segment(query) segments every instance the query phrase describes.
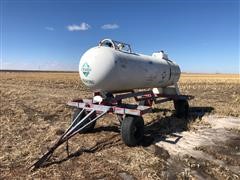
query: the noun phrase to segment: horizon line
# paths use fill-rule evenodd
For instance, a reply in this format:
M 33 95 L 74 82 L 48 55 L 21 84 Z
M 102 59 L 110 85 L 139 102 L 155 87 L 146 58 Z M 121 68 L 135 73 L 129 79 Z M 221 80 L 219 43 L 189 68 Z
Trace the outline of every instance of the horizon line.
M 22 73 L 27 72 L 33 72 L 48 73 L 79 73 L 79 71 L 73 70 L 38 70 L 40 69 L 33 70 L 35 69 L 31 70 L 11 69 L 0 69 L 0 72 L 24 72 Z M 240 75 L 239 71 L 238 73 L 234 73 L 218 72 L 214 72 L 216 73 L 212 72 L 189 72 L 183 71 L 180 73 L 187 74 L 233 74 Z

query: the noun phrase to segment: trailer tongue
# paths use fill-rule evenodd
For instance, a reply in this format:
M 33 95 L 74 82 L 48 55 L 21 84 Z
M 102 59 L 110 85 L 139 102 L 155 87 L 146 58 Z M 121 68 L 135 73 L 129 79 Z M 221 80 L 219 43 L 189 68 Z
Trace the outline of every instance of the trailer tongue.
M 75 135 L 82 132 L 86 132 L 94 128 L 95 122 L 102 117 L 107 113 L 111 113 L 117 115 L 121 125 L 121 133 L 122 139 L 125 144 L 129 146 L 134 146 L 138 145 L 141 141 L 143 137 L 144 133 L 144 123 L 142 115 L 146 113 L 151 112 L 153 102 L 156 104 L 162 103 L 168 101 L 173 101 L 176 112 L 177 117 L 186 117 L 188 113 L 188 100 L 192 99 L 194 96 L 183 95 L 179 95 L 176 93 L 165 94 L 163 93 L 155 93 L 151 90 L 148 91 L 133 92 L 134 91 L 123 94 L 113 96 L 112 94 L 103 97 L 95 94 L 94 98 L 95 97 L 99 97 L 100 101 L 99 103 L 94 100 L 98 98 L 88 99 L 82 99 L 74 100 L 68 103 L 69 106 L 76 108 L 76 112 L 74 116 L 71 124 L 54 145 L 37 161 L 31 166 L 32 170 L 35 170 L 43 166 L 45 162 L 49 160 L 56 149 L 65 142 Z M 132 97 L 136 100 L 137 104 L 123 104 L 121 100 Z M 68 142 L 66 148 L 68 151 Z
M 59 139 L 49 150 L 49 151 L 44 154 L 37 162 L 32 165 L 33 169 L 34 170 L 42 166 L 43 163 L 49 159 L 57 148 L 72 137 L 83 130 L 89 125 L 107 113 L 110 108 L 111 107 L 106 107 L 105 110 L 104 110 L 93 119 L 91 121 L 87 121 L 90 116 L 94 113 L 96 113 L 96 110 L 91 108 L 88 108 L 88 110 L 90 110 L 88 114 L 81 119 L 79 122 L 79 118 L 81 115 L 85 110 L 85 108 L 84 107 L 81 111 L 72 122 L 70 126 L 69 127 Z

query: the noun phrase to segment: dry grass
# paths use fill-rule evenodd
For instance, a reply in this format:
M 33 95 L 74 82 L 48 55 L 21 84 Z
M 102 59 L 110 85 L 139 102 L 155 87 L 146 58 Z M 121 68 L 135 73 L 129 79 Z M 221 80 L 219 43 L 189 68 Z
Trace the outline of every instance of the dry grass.
M 191 103 L 192 106 L 198 106 L 213 107 L 215 112 L 218 114 L 229 116 L 228 115 L 240 117 L 240 75 L 222 74 L 182 74 L 180 82 L 180 88 L 183 93 L 195 95 L 195 99 Z
M 106 178 L 111 179 L 121 179 L 122 175 L 144 179 L 153 179 L 157 177 L 165 178 L 170 176 L 175 178 L 179 177 L 178 171 L 170 170 L 170 175 L 166 173 L 171 168 L 162 156 L 157 155 L 144 147 L 129 148 L 122 143 L 117 127 L 114 123 L 114 117 L 109 115 L 97 124 L 96 132 L 92 134 L 79 135 L 70 140 L 71 152 L 75 152 L 74 157 L 70 159 L 63 159 L 67 156 L 63 147 L 58 150 L 53 158 L 56 163 L 35 172 L 29 172 L 27 168 L 37 159 L 58 136 L 56 132 L 67 127 L 71 117 L 72 110 L 66 107 L 65 103 L 69 100 L 75 98 L 91 96 L 91 92 L 82 85 L 80 81 L 77 73 L 0 73 L 0 86 L 1 102 L 0 107 L 1 127 L 0 166 L 0 178 L 11 179 L 30 179 L 34 178 L 73 179 L 79 178 L 86 179 Z M 219 75 L 183 74 L 180 81 L 180 89 L 185 94 L 193 94 L 195 98 L 190 105 L 194 107 L 191 111 L 199 111 L 219 114 L 225 116 L 240 116 L 240 90 L 239 75 Z M 151 123 L 154 119 L 158 121 L 157 125 L 162 125 L 162 129 L 155 126 L 148 126 L 153 129 L 161 130 L 161 133 L 170 133 L 177 125 L 179 129 L 187 129 L 189 124 L 185 123 L 175 124 L 175 119 L 171 117 L 172 111 L 172 106 L 169 102 L 163 109 L 162 105 L 155 106 L 158 108 L 153 114 L 145 115 L 146 123 Z M 57 164 L 57 160 L 63 160 Z

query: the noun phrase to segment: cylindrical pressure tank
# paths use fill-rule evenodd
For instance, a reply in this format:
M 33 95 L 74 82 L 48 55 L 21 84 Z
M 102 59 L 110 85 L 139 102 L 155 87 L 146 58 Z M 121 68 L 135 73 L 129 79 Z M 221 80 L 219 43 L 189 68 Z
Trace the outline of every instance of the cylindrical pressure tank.
M 79 72 L 82 82 L 92 90 L 96 92 L 119 92 L 131 90 L 136 89 L 166 87 L 175 84 L 179 80 L 180 76 L 180 69 L 178 65 L 174 62 L 168 59 L 166 55 L 162 51 L 158 53 L 155 53 L 151 56 L 133 53 L 129 45 L 124 43 L 119 42 L 108 39 L 104 39 L 104 40 L 100 42 L 99 46 L 90 49 L 84 53 L 80 60 L 79 67 Z

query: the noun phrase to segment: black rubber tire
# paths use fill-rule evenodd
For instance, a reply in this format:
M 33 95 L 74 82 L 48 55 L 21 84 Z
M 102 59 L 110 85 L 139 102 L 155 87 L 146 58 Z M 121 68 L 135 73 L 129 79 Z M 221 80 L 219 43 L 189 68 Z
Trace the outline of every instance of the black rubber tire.
M 174 103 L 174 107 L 176 111 L 176 117 L 181 118 L 186 118 L 188 116 L 189 110 L 189 105 L 187 100 L 175 100 Z
M 144 106 L 148 105 L 146 104 L 148 103 L 144 100 L 141 100 L 139 103 L 139 105 Z
M 144 106 L 151 106 L 152 104 L 152 100 L 141 100 L 139 103 L 139 105 Z
M 94 129 L 96 122 L 95 120 L 94 122 L 93 122 L 87 126 L 81 131 L 78 133 L 86 133 L 92 131 Z M 79 109 L 79 108 L 75 110 L 73 114 L 72 121 L 73 121 L 82 110 L 83 109 Z M 77 122 L 76 120 L 74 124 L 78 123 L 82 118 L 86 116 L 87 112 L 85 110 L 78 118 Z M 88 122 L 96 117 L 96 114 L 92 114 L 87 120 L 85 124 Z M 84 124 L 80 125 L 83 126 Z
M 123 120 L 121 124 L 121 134 L 122 140 L 126 145 L 131 147 L 136 146 L 140 143 L 144 136 L 144 121 L 142 117 L 134 116 L 126 116 Z

